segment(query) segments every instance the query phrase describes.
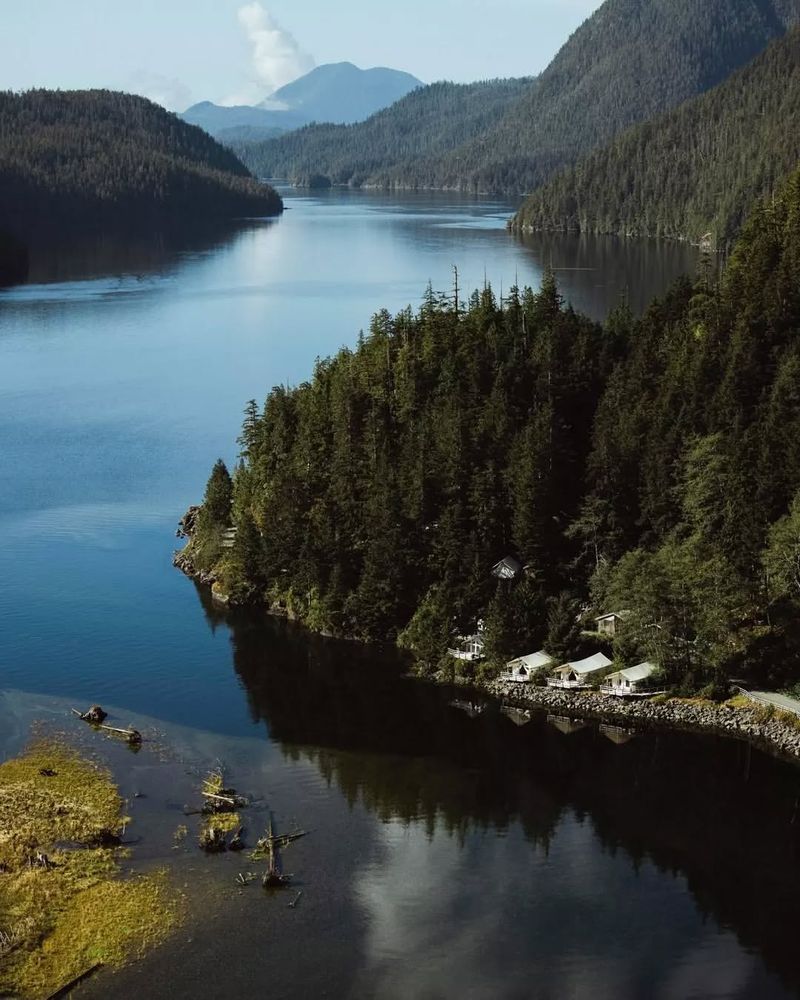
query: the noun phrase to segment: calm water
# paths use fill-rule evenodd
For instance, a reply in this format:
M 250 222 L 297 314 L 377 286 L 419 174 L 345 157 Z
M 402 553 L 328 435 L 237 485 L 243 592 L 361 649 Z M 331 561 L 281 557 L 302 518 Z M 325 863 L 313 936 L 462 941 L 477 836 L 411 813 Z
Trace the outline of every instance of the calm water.
M 447 290 L 455 263 L 465 295 L 490 279 L 497 289 L 539 281 L 542 267 L 552 262 L 568 300 L 599 317 L 626 292 L 638 307 L 696 261 L 688 248 L 593 239 L 539 238 L 517 243 L 503 229 L 511 206 L 436 196 L 400 199 L 336 192 L 321 198 L 291 197 L 282 220 L 250 225 L 180 249 L 166 240 L 145 246 L 100 245 L 50 253 L 35 261 L 32 284 L 0 293 L 0 526 L 4 571 L 0 577 L 0 688 L 15 690 L 26 717 L 92 701 L 119 706 L 125 720 L 155 719 L 168 738 L 227 761 L 245 785 L 266 796 L 282 824 L 295 817 L 316 834 L 292 850 L 305 895 L 296 912 L 256 894 L 237 895 L 227 874 L 207 920 L 123 976 L 87 987 L 87 996 L 148 997 L 473 997 L 781 997 L 799 994 L 793 931 L 798 919 L 798 773 L 736 743 L 674 736 L 603 734 L 590 726 L 568 734 L 541 717 L 520 728 L 491 707 L 476 718 L 450 703 L 454 694 L 407 681 L 390 655 L 317 640 L 284 625 L 241 613 L 226 617 L 169 565 L 176 520 L 199 497 L 215 457 L 233 461 L 242 405 L 274 384 L 308 378 L 315 358 L 353 341 L 374 310 L 419 303 L 427 282 Z M 143 764 L 140 778 L 153 802 L 166 793 Z M 8 720 L 0 750 L 11 751 L 15 731 Z

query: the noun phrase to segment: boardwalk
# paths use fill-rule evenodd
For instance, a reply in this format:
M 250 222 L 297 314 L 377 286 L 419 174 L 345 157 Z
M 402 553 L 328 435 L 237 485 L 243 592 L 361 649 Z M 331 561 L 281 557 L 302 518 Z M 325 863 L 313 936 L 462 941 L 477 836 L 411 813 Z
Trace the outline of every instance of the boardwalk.
M 752 700 L 763 704 L 772 705 L 781 710 L 800 716 L 800 701 L 785 695 L 771 692 L 750 691 L 740 688 L 741 692 Z

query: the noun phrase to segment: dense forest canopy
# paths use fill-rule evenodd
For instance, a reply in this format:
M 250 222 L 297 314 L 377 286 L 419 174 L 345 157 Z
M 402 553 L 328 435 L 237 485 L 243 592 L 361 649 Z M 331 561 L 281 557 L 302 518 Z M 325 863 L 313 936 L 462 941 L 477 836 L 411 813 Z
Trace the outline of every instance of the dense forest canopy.
M 151 226 L 162 223 L 250 215 L 274 215 L 282 210 L 282 202 L 273 189 L 256 181 L 234 154 L 201 131 L 143 98 L 103 90 L 70 92 L 35 90 L 23 93 L 0 92 L 0 228 L 24 240 L 41 231 Z
M 239 151 L 252 169 L 263 176 L 281 176 L 293 180 L 312 174 L 326 174 L 335 183 L 458 189 L 508 193 L 531 192 L 565 166 L 601 146 L 628 127 L 651 118 L 715 86 L 753 58 L 800 19 L 800 0 L 609 0 L 573 34 L 540 77 L 508 102 L 499 91 L 461 91 L 464 102 L 488 102 L 483 122 L 475 120 L 471 134 L 459 135 L 450 117 L 456 112 L 450 101 L 441 101 L 438 117 L 434 96 L 447 91 L 427 88 L 362 124 L 344 130 L 317 126 Z M 423 137 L 418 146 L 414 141 L 418 131 Z
M 652 121 L 633 127 L 600 151 L 594 153 L 535 192 L 522 207 L 514 222 L 518 228 L 581 231 L 610 234 L 684 238 L 698 243 L 709 232 L 714 243 L 721 247 L 739 231 L 748 207 L 756 198 L 775 191 L 800 160 L 800 28 L 794 28 L 746 67 L 713 90 Z
M 488 286 L 465 303 L 428 291 L 418 312 L 378 313 L 357 346 L 318 363 L 311 380 L 293 389 L 277 387 L 262 408 L 249 404 L 241 437 L 242 461 L 231 476 L 221 462 L 214 469 L 189 550 L 196 569 L 212 570 L 221 588 L 238 600 L 257 600 L 288 609 L 316 629 L 375 639 L 401 639 L 424 665 L 435 666 L 455 634 L 484 619 L 490 659 L 497 661 L 547 645 L 555 655 L 575 653 L 581 643 L 574 620 L 581 603 L 593 613 L 625 608 L 631 617 L 614 653 L 622 663 L 655 658 L 670 684 L 692 690 L 734 677 L 775 685 L 800 679 L 800 172 L 778 197 L 756 207 L 720 280 L 709 262 L 694 280 L 682 279 L 638 319 L 623 305 L 601 327 L 564 306 L 551 274 L 538 293 L 514 288 L 500 304 Z M 494 579 L 490 567 L 511 554 L 526 568 L 513 582 Z
M 390 177 L 404 175 L 410 163 L 445 153 L 488 130 L 532 84 L 528 79 L 510 79 L 469 84 L 437 83 L 416 90 L 390 107 L 374 115 L 365 122 L 352 125 L 312 125 L 264 143 L 232 143 L 233 147 L 253 172 L 265 177 L 279 177 L 302 182 L 309 176 L 324 175 L 336 184 L 388 183 Z

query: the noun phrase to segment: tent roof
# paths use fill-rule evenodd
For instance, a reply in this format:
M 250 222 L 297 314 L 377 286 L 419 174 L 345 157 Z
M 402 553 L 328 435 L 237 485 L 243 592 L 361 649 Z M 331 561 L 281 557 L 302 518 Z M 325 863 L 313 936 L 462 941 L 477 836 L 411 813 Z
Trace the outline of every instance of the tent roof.
M 633 667 L 621 670 L 619 674 L 627 680 L 633 682 L 637 682 L 645 679 L 652 675 L 657 669 L 656 665 L 649 662 L 644 662 Z
M 564 664 L 557 669 L 562 670 L 568 669 L 579 675 L 591 673 L 611 665 L 612 661 L 602 653 L 599 652 L 582 660 Z
M 553 663 L 553 659 L 543 650 L 538 652 L 519 657 L 507 663 L 507 669 L 512 670 L 524 667 L 529 670 L 536 670 L 548 666 Z

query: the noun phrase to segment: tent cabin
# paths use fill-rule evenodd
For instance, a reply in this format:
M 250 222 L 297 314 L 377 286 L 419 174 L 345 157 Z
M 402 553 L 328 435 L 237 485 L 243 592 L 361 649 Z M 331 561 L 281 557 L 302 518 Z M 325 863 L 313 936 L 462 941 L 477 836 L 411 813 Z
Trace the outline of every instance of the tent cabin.
M 511 556 L 507 556 L 495 565 L 492 569 L 492 573 L 497 579 L 510 580 L 515 579 L 522 569 L 521 563 L 515 558 Z
M 575 719 L 565 716 L 558 716 L 551 714 L 547 716 L 547 722 L 564 735 L 570 735 L 588 727 L 589 723 L 582 719 Z
M 547 680 L 548 686 L 554 688 L 577 689 L 589 687 L 591 675 L 610 666 L 612 661 L 602 653 L 597 653 L 582 660 L 564 664 L 558 667 Z
M 596 630 L 599 634 L 613 638 L 618 635 L 626 619 L 630 617 L 631 612 L 627 610 L 608 613 L 595 618 Z
M 542 649 L 541 651 L 517 658 L 507 663 L 505 672 L 501 675 L 501 679 L 513 683 L 530 683 L 538 670 L 552 666 L 554 660 Z
M 641 691 L 642 686 L 657 670 L 657 666 L 649 662 L 644 662 L 633 667 L 621 670 L 611 674 L 606 677 L 600 691 L 605 694 L 621 697 L 631 697 L 647 695 L 652 692 Z

